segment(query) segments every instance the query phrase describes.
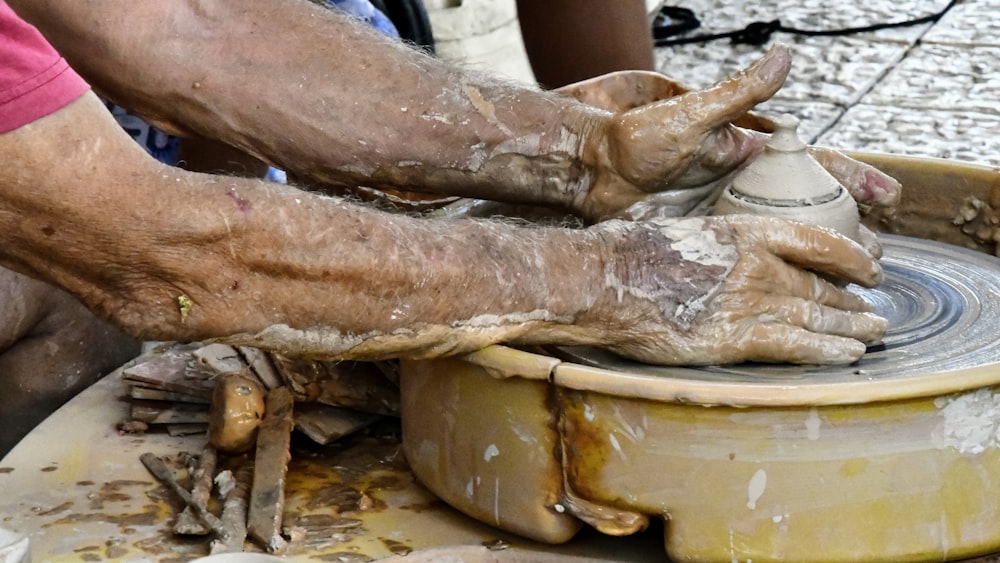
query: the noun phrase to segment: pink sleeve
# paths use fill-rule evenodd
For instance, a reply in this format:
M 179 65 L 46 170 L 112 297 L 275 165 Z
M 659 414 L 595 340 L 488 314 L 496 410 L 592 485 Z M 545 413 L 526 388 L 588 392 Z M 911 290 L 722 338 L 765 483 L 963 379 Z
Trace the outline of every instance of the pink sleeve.
M 19 18 L 7 4 L 5 0 L 0 0 L 0 133 L 5 133 L 52 113 L 78 98 L 90 88 L 70 67 L 66 62 L 48 43 L 36 29 Z

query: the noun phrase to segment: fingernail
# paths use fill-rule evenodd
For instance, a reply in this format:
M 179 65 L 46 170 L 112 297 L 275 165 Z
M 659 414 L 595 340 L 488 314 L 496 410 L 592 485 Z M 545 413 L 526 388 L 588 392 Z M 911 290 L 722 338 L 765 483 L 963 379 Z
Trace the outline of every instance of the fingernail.
M 873 276 L 872 274 L 873 285 L 881 284 L 884 280 L 884 271 L 880 263 L 876 262 L 875 261 L 873 269 Z
M 787 73 L 790 67 L 790 61 L 786 51 L 770 52 L 762 65 L 759 72 L 760 76 L 767 81 L 771 81 L 777 79 L 783 79 Z

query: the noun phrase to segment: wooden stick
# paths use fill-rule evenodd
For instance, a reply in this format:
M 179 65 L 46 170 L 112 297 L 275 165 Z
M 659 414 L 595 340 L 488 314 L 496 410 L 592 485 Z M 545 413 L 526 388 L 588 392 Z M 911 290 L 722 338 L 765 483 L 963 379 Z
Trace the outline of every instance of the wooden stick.
M 288 462 L 291 433 L 293 426 L 293 396 L 288 387 L 280 387 L 270 391 L 266 398 L 265 416 L 258 430 L 255 464 L 247 527 L 249 535 L 271 553 L 282 553 L 286 547 L 286 542 L 281 535 L 284 504 L 284 488 Z
M 197 516 L 205 522 L 220 538 L 227 532 L 219 519 L 205 509 L 197 505 L 189 492 L 181 486 L 165 463 L 155 455 L 147 452 L 141 455 L 140 459 L 146 468 L 162 483 L 172 490 L 180 499 L 193 508 Z
M 217 451 L 210 445 L 206 445 L 199 456 L 198 461 L 192 474 L 193 481 L 191 496 L 195 504 L 207 512 L 208 502 L 211 494 L 217 461 Z M 174 532 L 179 534 L 196 535 L 204 535 L 210 533 L 210 528 L 197 517 L 194 506 L 187 506 L 182 513 L 178 516 L 174 525 Z
M 235 481 L 224 495 L 224 502 L 221 520 L 227 533 L 226 537 L 215 540 L 211 545 L 211 554 L 223 553 L 242 552 L 247 534 L 247 509 L 253 475 L 253 464 L 247 463 L 238 468 L 234 479 L 229 471 L 225 472 L 231 476 L 228 478 Z M 223 487 L 220 479 L 220 489 Z

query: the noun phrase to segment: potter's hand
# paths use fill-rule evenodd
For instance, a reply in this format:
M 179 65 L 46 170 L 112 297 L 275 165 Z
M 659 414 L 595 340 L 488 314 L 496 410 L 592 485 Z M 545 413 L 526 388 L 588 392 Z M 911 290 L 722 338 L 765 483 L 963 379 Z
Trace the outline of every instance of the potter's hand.
M 605 236 L 612 254 L 602 273 L 607 293 L 592 309 L 584 323 L 604 329 L 606 347 L 620 354 L 649 363 L 700 365 L 751 361 L 826 364 L 851 363 L 864 355 L 866 344 L 880 340 L 886 328 L 886 320 L 870 313 L 866 302 L 820 276 L 871 286 L 882 280 L 882 268 L 860 246 L 830 230 L 772 218 L 737 215 L 680 219 L 658 219 L 648 222 L 608 221 L 591 228 Z
M 595 220 L 618 217 L 634 220 L 685 215 L 714 193 L 719 181 L 764 148 L 768 135 L 731 125 L 755 105 L 766 100 L 780 88 L 790 68 L 790 58 L 787 48 L 778 44 L 753 65 L 707 90 L 689 92 L 610 116 L 587 142 L 584 159 L 593 163 L 593 180 L 578 207 L 585 217 Z M 845 186 L 860 204 L 893 205 L 899 197 L 899 183 L 872 167 L 830 150 L 812 149 L 813 156 Z M 567 89 L 566 93 L 613 111 L 618 108 L 605 98 L 618 96 L 645 101 L 642 97 L 659 98 L 684 89 L 665 80 L 662 84 L 648 76 L 635 75 L 630 80 L 643 82 L 639 98 L 624 76 L 591 85 Z M 619 108 L 635 105 L 634 101 L 618 101 Z

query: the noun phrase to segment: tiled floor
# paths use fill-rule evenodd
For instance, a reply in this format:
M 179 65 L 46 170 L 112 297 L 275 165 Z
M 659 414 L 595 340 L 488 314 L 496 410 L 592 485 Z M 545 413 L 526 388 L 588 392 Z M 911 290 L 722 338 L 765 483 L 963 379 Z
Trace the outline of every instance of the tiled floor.
M 783 89 L 757 109 L 764 113 L 792 112 L 801 119 L 800 133 L 812 143 L 848 150 L 863 150 L 951 158 L 1000 166 L 1000 16 L 1000 0 L 959 0 L 937 23 L 843 36 L 809 37 L 778 32 L 763 46 L 735 45 L 728 40 L 656 48 L 657 68 L 674 79 L 694 87 L 704 87 L 749 64 L 777 40 L 789 45 L 793 53 L 793 69 Z M 936 13 L 949 5 L 948 0 L 867 0 L 863 2 L 831 2 L 824 0 L 679 0 L 666 3 L 694 10 L 703 27 L 689 34 L 726 32 L 742 28 L 752 22 L 779 19 L 784 26 L 800 29 L 827 30 L 909 20 Z

